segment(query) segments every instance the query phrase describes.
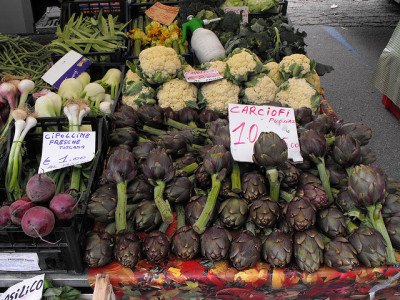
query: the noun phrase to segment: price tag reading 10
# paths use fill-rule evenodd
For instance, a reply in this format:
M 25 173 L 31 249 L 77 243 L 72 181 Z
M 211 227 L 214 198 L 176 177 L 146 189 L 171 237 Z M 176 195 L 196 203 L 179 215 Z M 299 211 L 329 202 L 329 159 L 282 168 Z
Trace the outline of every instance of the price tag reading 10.
M 38 173 L 43 173 L 63 168 L 74 165 L 78 165 L 92 160 L 95 155 L 96 132 L 44 132 L 43 137 L 43 142 L 42 155 Z
M 249 162 L 253 162 L 252 157 L 254 144 L 261 132 L 274 132 L 287 142 L 288 149 L 288 158 L 290 158 L 295 162 L 302 162 L 303 159 L 300 153 L 300 147 L 298 138 L 294 112 L 293 108 L 268 106 L 243 105 L 237 104 L 229 104 L 228 108 L 230 137 L 231 143 L 231 152 L 235 161 Z

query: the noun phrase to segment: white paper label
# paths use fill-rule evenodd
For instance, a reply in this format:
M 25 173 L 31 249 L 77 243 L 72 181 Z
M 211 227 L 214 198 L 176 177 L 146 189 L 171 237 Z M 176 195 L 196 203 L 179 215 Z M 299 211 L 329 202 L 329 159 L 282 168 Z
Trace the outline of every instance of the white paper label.
M 248 17 L 249 11 L 247 6 L 242 6 L 244 7 L 225 7 L 224 9 L 224 13 L 226 13 L 230 11 L 234 11 L 235 13 L 240 14 L 242 11 L 242 20 L 241 24 L 249 23 L 248 22 Z
M 39 263 L 39 259 L 37 253 L 0 253 L 0 271 L 35 271 L 40 270 Z
M 254 144 L 261 132 L 274 132 L 287 142 L 288 150 L 288 158 L 290 158 L 295 162 L 302 162 L 303 159 L 300 153 L 300 147 L 298 138 L 294 112 L 293 108 L 268 106 L 245 105 L 237 104 L 229 104 L 229 123 L 231 146 L 231 152 L 235 161 L 249 162 L 253 162 L 252 157 Z
M 92 132 L 45 132 L 43 135 L 43 144 L 41 162 L 37 173 L 45 173 L 54 170 L 64 168 L 69 166 L 76 165 L 91 161 L 95 155 L 95 150 L 96 132 L 90 131 Z
M 24 280 L 14 285 L 7 289 L 7 291 L 0 296 L 0 300 L 24 299 L 27 300 L 39 300 L 42 298 L 44 281 L 45 274 L 42 274 L 29 279 Z
M 197 83 L 198 82 L 208 82 L 218 80 L 223 78 L 216 69 L 211 69 L 207 70 L 203 70 L 186 72 L 185 71 L 184 75 L 187 82 Z
M 91 61 L 75 51 L 71 50 L 55 63 L 41 78 L 48 83 L 58 89 L 62 82 L 63 81 L 68 78 L 75 78 L 79 76 L 91 63 Z

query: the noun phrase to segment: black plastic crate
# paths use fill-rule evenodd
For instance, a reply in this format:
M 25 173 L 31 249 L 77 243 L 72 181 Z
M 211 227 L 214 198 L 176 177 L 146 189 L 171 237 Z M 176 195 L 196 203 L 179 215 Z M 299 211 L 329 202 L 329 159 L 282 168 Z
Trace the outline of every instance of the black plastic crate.
M 85 17 L 95 17 L 99 14 L 100 10 L 105 18 L 110 14 L 115 17 L 118 16 L 118 22 L 122 23 L 126 23 L 128 20 L 127 4 L 126 0 L 110 1 L 76 1 L 68 1 L 61 6 L 60 28 L 63 28 L 68 22 L 74 12 L 77 18 L 81 13 Z M 93 61 L 104 61 L 100 58 L 107 55 L 108 59 L 105 61 L 114 62 L 123 62 L 125 58 L 126 52 L 125 47 L 111 52 L 94 52 L 80 53 Z M 50 56 L 53 62 L 58 60 L 63 56 L 54 53 Z M 127 40 L 126 38 L 124 46 L 127 47 Z
M 89 218 L 85 217 L 86 208 L 91 194 L 94 190 L 96 185 L 95 181 L 99 178 L 102 172 L 108 144 L 108 130 L 105 118 L 101 117 L 84 117 L 82 125 L 91 125 L 93 131 L 96 131 L 96 146 L 97 154 L 92 165 L 90 176 L 86 184 L 87 189 L 80 201 L 78 212 L 74 218 L 67 223 L 61 224 L 57 224 L 51 234 L 47 235 L 45 239 L 56 244 L 50 244 L 43 242 L 38 238 L 32 238 L 24 234 L 20 226 L 15 225 L 11 225 L 0 227 L 0 252 L 34 253 L 38 254 L 41 271 L 52 272 L 65 272 L 72 271 L 76 273 L 80 273 L 84 272 L 83 254 L 85 243 L 85 234 L 88 228 L 92 228 L 92 222 Z M 31 157 L 35 156 L 41 152 L 43 134 L 36 130 L 38 127 L 43 133 L 51 128 L 52 131 L 64 131 L 68 126 L 68 119 L 63 117 L 55 118 L 38 118 L 38 125 L 29 132 L 25 139 L 25 152 L 24 157 Z M 9 137 L 13 136 L 14 127 L 12 122 L 9 133 Z

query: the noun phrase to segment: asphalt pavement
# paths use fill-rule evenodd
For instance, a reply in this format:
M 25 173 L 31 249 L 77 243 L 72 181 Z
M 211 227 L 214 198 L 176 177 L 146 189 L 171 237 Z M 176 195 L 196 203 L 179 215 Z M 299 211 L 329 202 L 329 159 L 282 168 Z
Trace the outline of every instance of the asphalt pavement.
M 334 71 L 328 73 L 321 77 L 321 84 L 325 93 L 325 97 L 339 118 L 349 122 L 362 122 L 371 127 L 373 135 L 368 146 L 377 153 L 377 164 L 390 176 L 400 181 L 400 122 L 382 103 L 382 94 L 370 82 L 377 63 L 382 52 L 389 40 L 400 19 L 400 5 L 392 1 L 382 0 L 289 0 L 287 14 L 292 24 L 298 29 L 307 33 L 306 42 L 307 46 L 306 50 L 309 58 L 334 67 Z

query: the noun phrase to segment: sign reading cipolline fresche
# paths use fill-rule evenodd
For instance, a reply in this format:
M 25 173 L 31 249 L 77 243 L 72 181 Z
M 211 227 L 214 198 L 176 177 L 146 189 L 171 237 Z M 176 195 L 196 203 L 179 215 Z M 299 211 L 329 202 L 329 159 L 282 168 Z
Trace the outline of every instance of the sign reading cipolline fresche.
M 268 106 L 245 105 L 237 104 L 229 104 L 228 109 L 229 123 L 231 146 L 231 152 L 235 161 L 248 162 L 253 162 L 252 157 L 254 144 L 261 132 L 274 132 L 287 142 L 288 149 L 288 157 L 295 162 L 302 162 L 303 159 L 301 155 L 294 112 L 293 108 Z
M 96 132 L 44 132 L 43 137 L 43 142 L 42 155 L 38 173 L 43 173 L 71 166 L 80 164 L 91 161 L 95 155 L 95 150 Z

